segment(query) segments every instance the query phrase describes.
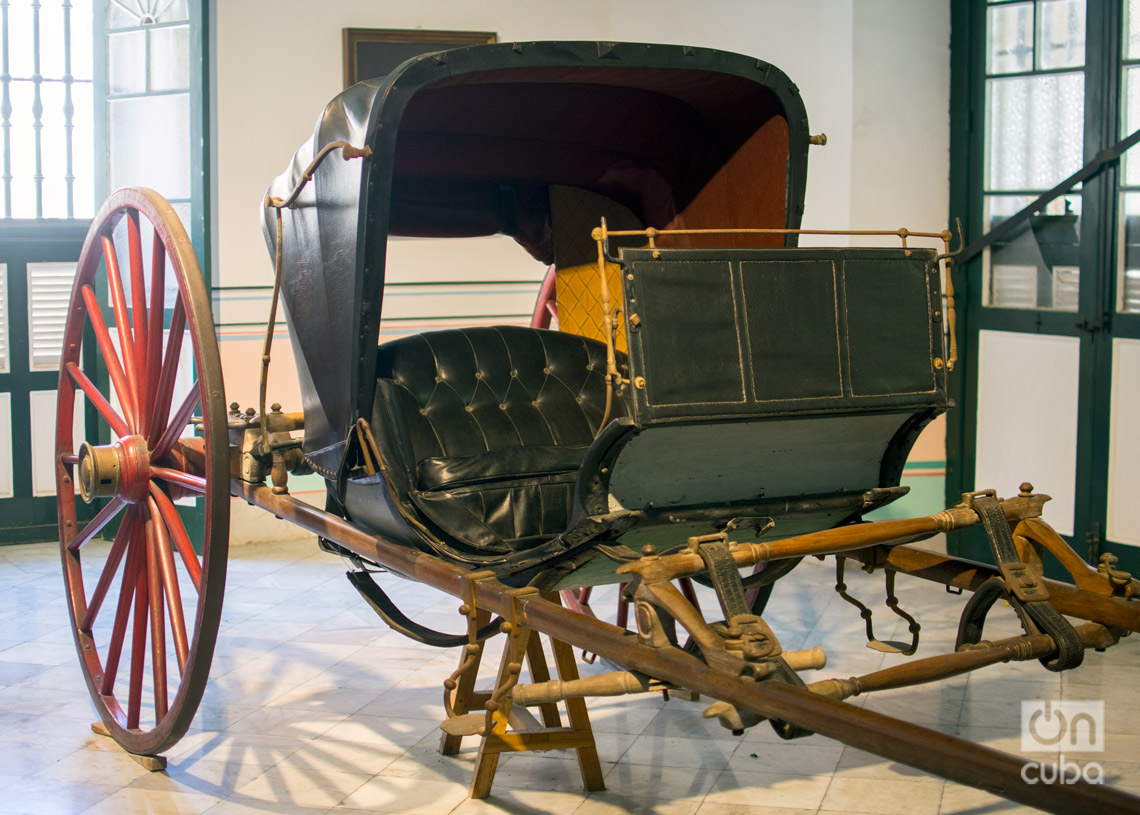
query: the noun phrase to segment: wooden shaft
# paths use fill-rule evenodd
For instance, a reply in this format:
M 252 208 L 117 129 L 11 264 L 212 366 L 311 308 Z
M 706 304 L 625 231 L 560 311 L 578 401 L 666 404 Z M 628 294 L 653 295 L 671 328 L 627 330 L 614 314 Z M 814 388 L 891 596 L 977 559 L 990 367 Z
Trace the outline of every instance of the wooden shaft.
M 742 682 L 737 677 L 716 670 L 678 648 L 652 648 L 639 643 L 636 636 L 607 623 L 572 612 L 535 594 L 511 599 L 508 587 L 495 579 L 476 581 L 472 591 L 477 607 L 510 616 L 513 606 L 520 624 L 577 647 L 584 648 L 648 676 L 713 697 L 771 719 L 782 720 L 900 763 L 970 786 L 988 790 L 1015 801 L 1052 812 L 1082 815 L 1094 810 L 1100 815 L 1140 812 L 1140 798 L 1128 792 L 1083 782 L 1063 785 L 1030 785 L 1021 778 L 1023 760 L 990 748 L 777 682 Z M 462 599 L 466 573 L 458 567 L 384 539 L 286 495 L 275 495 L 268 486 L 248 484 L 233 478 L 232 493 L 405 576 Z
M 821 647 L 812 647 L 812 648 L 794 651 L 784 651 L 781 656 L 794 671 L 813 670 L 819 670 L 825 668 L 827 664 L 826 652 Z
M 647 675 L 624 671 L 617 671 L 569 681 L 555 680 L 518 686 L 513 690 L 514 703 L 532 706 L 556 702 L 571 698 L 582 698 L 600 696 L 616 696 L 646 692 L 650 690 L 651 679 Z
M 973 591 L 991 577 L 1001 577 L 1001 573 L 993 566 L 924 550 L 905 545 L 844 553 L 843 556 L 891 570 L 912 575 L 948 586 Z M 1062 614 L 1133 631 L 1140 631 L 1140 601 L 1117 596 L 1111 597 L 1080 590 L 1071 584 L 1046 578 L 1042 580 L 1049 593 L 1049 600 Z
M 898 541 L 908 540 L 969 527 L 980 523 L 978 513 L 966 507 L 955 507 L 924 517 L 845 526 L 768 543 L 734 543 L 732 554 L 738 567 L 749 567 L 761 562 L 813 555 L 835 554 Z M 694 551 L 685 551 L 648 560 L 633 561 L 618 568 L 618 573 L 639 573 L 649 582 L 662 582 L 702 573 L 705 568 L 702 558 Z M 1017 520 L 1040 515 L 1044 496 L 1006 499 L 1001 505 L 1008 519 Z
M 967 650 L 912 661 L 858 677 L 846 679 L 828 679 L 809 684 L 809 689 L 834 699 L 843 699 L 864 693 L 900 688 L 936 681 L 969 672 L 992 664 L 1043 658 L 1054 652 L 1057 646 L 1048 634 L 1012 637 L 992 642 L 983 642 Z M 1076 628 L 1086 648 L 1108 648 L 1116 642 L 1106 627 L 1093 623 L 1085 623 Z
M 633 672 L 616 671 L 569 681 L 545 681 L 517 686 L 513 692 L 514 702 L 532 706 L 574 698 L 602 697 L 617 696 L 648 692 L 655 689 L 649 676 Z M 816 647 L 810 649 L 785 652 L 781 655 L 793 670 L 812 670 L 825 668 L 826 655 L 823 649 Z

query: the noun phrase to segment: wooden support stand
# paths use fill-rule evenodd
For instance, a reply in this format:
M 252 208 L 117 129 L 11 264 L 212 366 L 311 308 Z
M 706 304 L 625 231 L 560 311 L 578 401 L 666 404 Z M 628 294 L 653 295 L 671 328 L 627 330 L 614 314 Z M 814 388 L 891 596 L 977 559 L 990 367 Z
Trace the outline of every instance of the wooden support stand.
M 584 786 L 589 792 L 605 789 L 599 758 L 584 699 L 574 698 L 564 700 L 570 725 L 564 727 L 556 703 L 539 704 L 541 722 L 523 705 L 513 706 L 513 693 L 493 693 L 474 691 L 480 653 L 472 667 L 461 677 L 454 693 L 453 711 L 460 716 L 472 710 L 492 708 L 492 727 L 489 733 L 482 732 L 486 714 L 469 714 L 465 717 L 478 725 L 477 732 L 444 732 L 439 751 L 446 756 L 458 753 L 464 735 L 480 736 L 480 745 L 470 786 L 470 797 L 480 799 L 489 796 L 501 753 L 507 752 L 576 749 Z M 532 683 L 549 681 L 551 676 L 539 634 L 521 625 L 507 631 L 507 639 L 496 680 L 496 689 L 512 685 L 525 659 Z M 569 644 L 550 638 L 558 679 L 567 681 L 579 678 L 573 651 Z M 488 619 L 482 611 L 477 624 L 482 627 Z
M 154 772 L 167 770 L 167 757 L 160 755 L 143 755 L 127 752 L 126 754 L 143 767 L 148 770 Z M 111 737 L 111 733 L 101 720 L 91 723 L 91 729 L 94 733 L 104 736 Z

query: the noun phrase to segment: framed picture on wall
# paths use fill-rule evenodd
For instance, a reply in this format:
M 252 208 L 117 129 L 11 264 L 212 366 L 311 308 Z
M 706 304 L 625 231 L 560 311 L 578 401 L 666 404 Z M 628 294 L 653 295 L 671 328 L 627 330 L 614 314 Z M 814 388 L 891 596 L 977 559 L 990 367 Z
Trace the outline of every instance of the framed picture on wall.
M 344 80 L 346 88 L 363 80 L 384 76 L 407 59 L 430 52 L 476 44 L 497 42 L 497 35 L 493 32 L 472 32 L 427 30 L 343 28 Z

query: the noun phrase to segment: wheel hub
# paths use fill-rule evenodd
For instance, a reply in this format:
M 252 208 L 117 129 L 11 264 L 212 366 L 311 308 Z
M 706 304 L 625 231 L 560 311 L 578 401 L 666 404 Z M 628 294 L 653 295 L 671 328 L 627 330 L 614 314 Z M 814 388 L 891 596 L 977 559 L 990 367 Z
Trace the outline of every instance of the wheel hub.
M 149 450 L 142 436 L 134 435 L 122 438 L 112 444 L 96 446 L 84 441 L 79 448 L 77 465 L 80 496 L 87 504 L 99 498 L 118 497 L 130 503 L 138 503 L 145 500 L 149 492 Z

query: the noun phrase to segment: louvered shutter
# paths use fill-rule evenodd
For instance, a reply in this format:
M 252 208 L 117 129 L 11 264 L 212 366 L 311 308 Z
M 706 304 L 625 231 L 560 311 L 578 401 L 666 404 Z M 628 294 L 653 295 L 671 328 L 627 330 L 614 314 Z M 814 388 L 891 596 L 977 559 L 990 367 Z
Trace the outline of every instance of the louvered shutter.
M 59 367 L 65 326 L 71 291 L 76 268 L 75 263 L 29 263 L 27 267 L 29 324 L 29 367 L 31 371 L 53 370 Z

